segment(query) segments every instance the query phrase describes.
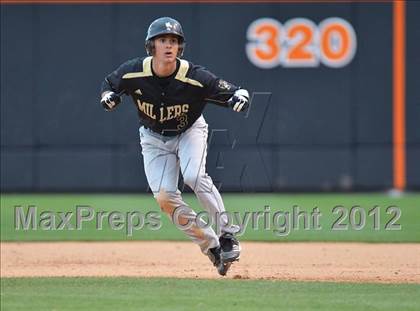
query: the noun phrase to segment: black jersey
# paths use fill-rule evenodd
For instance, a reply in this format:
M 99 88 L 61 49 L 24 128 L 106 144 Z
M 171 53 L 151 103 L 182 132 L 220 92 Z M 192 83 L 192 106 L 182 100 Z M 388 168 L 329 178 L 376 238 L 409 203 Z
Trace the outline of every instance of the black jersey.
M 217 77 L 203 67 L 195 65 L 183 59 L 177 59 L 177 68 L 173 75 L 165 78 L 159 78 L 152 71 L 152 57 L 132 59 L 124 63 L 116 70 L 107 76 L 102 84 L 101 92 L 112 91 L 118 94 L 125 94 L 131 96 L 137 108 L 141 123 L 155 132 L 170 136 L 180 134 L 189 128 L 200 117 L 207 101 L 227 107 L 227 100 L 231 97 L 238 87 Z

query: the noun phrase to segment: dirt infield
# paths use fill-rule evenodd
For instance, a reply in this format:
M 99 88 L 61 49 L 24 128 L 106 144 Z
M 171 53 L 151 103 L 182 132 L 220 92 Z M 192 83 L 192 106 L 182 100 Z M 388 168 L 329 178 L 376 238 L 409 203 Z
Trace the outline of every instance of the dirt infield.
M 188 242 L 47 242 L 21 243 L 3 242 L 1 246 L 1 277 L 24 277 L 57 276 L 69 277 L 78 276 L 110 276 L 155 277 L 205 278 L 221 278 L 205 256 L 201 255 L 197 246 Z M 227 278 L 244 279 L 257 279 L 353 282 L 405 283 L 420 283 L 420 244 L 373 244 L 351 243 L 258 243 L 244 242 L 241 261 L 232 266 Z

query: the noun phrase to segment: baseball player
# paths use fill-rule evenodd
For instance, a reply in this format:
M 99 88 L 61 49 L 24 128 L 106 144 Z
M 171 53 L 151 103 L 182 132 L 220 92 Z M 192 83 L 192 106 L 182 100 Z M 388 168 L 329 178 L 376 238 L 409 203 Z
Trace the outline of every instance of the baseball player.
M 232 262 L 239 260 L 241 248 L 234 234 L 239 231 L 239 227 L 230 223 L 220 194 L 205 170 L 207 148 L 208 126 L 202 114 L 205 105 L 209 102 L 231 108 L 236 112 L 246 111 L 249 105 L 249 92 L 219 78 L 204 68 L 193 64 L 181 58 L 185 47 L 185 39 L 181 24 L 173 18 L 161 17 L 152 22 L 148 28 L 145 46 L 148 56 L 127 61 L 104 79 L 101 89 L 101 103 L 107 112 L 113 109 L 121 102 L 121 95 L 131 96 L 138 111 L 141 126 L 139 132 L 145 172 L 149 186 L 162 211 L 166 213 L 175 225 L 193 240 L 210 259 L 221 275 L 226 274 Z M 183 201 L 178 186 L 179 172 L 182 173 L 184 181 L 195 193 L 199 202 L 209 214 L 212 220 L 221 225 L 218 234 L 209 226 Z

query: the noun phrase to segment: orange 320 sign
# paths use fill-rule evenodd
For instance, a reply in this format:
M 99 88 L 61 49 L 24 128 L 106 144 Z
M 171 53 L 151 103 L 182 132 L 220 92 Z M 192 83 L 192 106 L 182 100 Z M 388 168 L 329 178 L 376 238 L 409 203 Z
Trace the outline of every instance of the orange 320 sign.
M 356 50 L 357 43 L 356 34 L 351 24 L 342 18 L 332 17 L 324 20 L 318 25 L 306 18 L 294 18 L 283 24 L 272 18 L 260 18 L 249 25 L 247 32 L 247 36 L 248 42 L 246 46 L 246 51 L 248 58 L 255 66 L 266 69 L 273 68 L 277 66 L 290 67 L 316 67 L 323 63 L 326 66 L 336 68 L 343 67 L 350 63 L 354 57 Z

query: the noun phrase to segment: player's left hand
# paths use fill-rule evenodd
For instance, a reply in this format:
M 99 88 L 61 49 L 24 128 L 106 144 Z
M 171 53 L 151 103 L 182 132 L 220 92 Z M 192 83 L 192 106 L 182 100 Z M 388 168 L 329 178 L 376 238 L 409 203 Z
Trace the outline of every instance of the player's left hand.
M 249 107 L 249 94 L 247 90 L 243 89 L 238 89 L 234 94 L 228 101 L 229 106 L 235 111 L 238 112 L 246 112 Z
M 104 93 L 102 99 L 101 98 L 101 103 L 105 110 L 108 111 L 112 110 L 114 108 L 119 104 L 120 104 L 121 100 L 120 96 L 113 92 L 106 92 L 108 93 Z

